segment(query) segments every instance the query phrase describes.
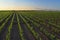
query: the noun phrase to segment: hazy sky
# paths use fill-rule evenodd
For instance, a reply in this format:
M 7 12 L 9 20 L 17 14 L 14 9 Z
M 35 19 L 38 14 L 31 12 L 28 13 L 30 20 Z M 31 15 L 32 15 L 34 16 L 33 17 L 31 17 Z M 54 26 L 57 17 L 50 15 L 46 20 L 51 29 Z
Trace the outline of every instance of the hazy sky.
M 26 10 L 31 9 L 29 10 L 34 9 L 40 10 L 43 9 L 49 9 L 60 10 L 60 0 L 0 0 L 0 10 L 7 10 L 7 9 L 11 10 L 9 9 L 14 10 Z

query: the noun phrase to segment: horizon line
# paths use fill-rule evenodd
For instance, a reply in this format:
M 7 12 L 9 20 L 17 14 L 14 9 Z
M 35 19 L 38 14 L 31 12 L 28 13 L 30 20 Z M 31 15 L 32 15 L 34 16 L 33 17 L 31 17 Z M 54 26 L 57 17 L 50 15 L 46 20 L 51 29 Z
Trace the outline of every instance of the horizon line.
M 6 9 L 4 10 L 0 10 L 1 11 L 26 11 L 24 10 L 29 11 L 60 11 L 60 10 L 55 10 L 43 9 L 37 10 L 39 9 L 31 9 L 19 10 L 10 9 Z

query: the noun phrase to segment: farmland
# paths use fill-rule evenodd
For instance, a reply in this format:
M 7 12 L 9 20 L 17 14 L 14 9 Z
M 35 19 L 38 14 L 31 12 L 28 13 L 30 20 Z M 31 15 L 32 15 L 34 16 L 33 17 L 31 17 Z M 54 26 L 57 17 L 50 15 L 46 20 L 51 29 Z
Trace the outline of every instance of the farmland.
M 0 11 L 0 40 L 60 40 L 60 12 L 58 11 Z

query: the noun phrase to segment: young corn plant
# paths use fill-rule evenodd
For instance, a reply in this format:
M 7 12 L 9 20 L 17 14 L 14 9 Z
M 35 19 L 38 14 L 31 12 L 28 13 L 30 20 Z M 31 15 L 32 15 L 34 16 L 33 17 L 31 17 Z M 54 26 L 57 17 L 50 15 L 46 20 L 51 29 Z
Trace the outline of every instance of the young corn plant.
M 0 27 L 0 33 L 1 31 L 4 26 L 8 21 L 9 19 L 12 15 L 10 15 Z
M 17 17 L 18 25 L 19 29 L 19 33 L 21 38 L 21 40 L 26 40 L 23 35 L 23 29 L 21 28 L 19 19 L 17 14 L 16 13 Z
M 10 40 L 10 34 L 12 27 L 15 14 L 14 14 L 10 25 L 8 29 L 8 32 L 6 36 L 6 40 Z
M 24 18 L 20 15 L 20 16 L 23 20 L 25 24 L 26 24 L 28 28 L 32 33 L 36 39 L 37 40 L 39 39 L 39 34 L 36 32 L 35 31 L 33 28 L 33 27 L 30 26 Z

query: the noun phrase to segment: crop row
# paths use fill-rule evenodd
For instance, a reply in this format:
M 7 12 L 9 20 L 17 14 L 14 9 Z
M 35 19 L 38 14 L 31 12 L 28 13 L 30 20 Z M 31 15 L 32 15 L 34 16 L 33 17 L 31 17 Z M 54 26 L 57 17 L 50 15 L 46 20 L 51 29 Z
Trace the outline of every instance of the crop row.
M 19 12 L 19 11 L 11 11 L 11 12 L 5 12 L 5 13 L 4 12 L 0 12 L 1 13 L 1 15 L 0 15 L 1 17 L 0 17 L 0 40 L 60 40 L 60 27 L 59 24 L 57 24 L 55 23 L 57 19 L 57 17 L 58 17 L 58 20 L 60 16 L 58 14 L 60 13 L 57 14 L 55 12 L 51 12 L 49 13 L 49 12 L 40 12 L 40 13 L 34 11 L 34 12 L 23 12 L 23 11 L 22 12 Z M 50 20 L 51 18 L 50 17 L 53 17 L 53 20 L 52 21 Z M 3 15 L 2 17 L 1 15 Z M 54 23 L 52 21 L 54 21 Z M 3 14 L 2 14 L 3 13 Z M 47 13 L 47 14 L 46 13 Z M 51 13 L 51 14 L 50 14 Z M 54 13 L 55 13 L 55 14 Z M 54 16 L 53 15 L 54 15 Z M 57 16 L 58 15 L 58 16 Z M 55 19 L 56 19 L 56 20 Z M 55 21 L 54 21 L 55 20 Z

